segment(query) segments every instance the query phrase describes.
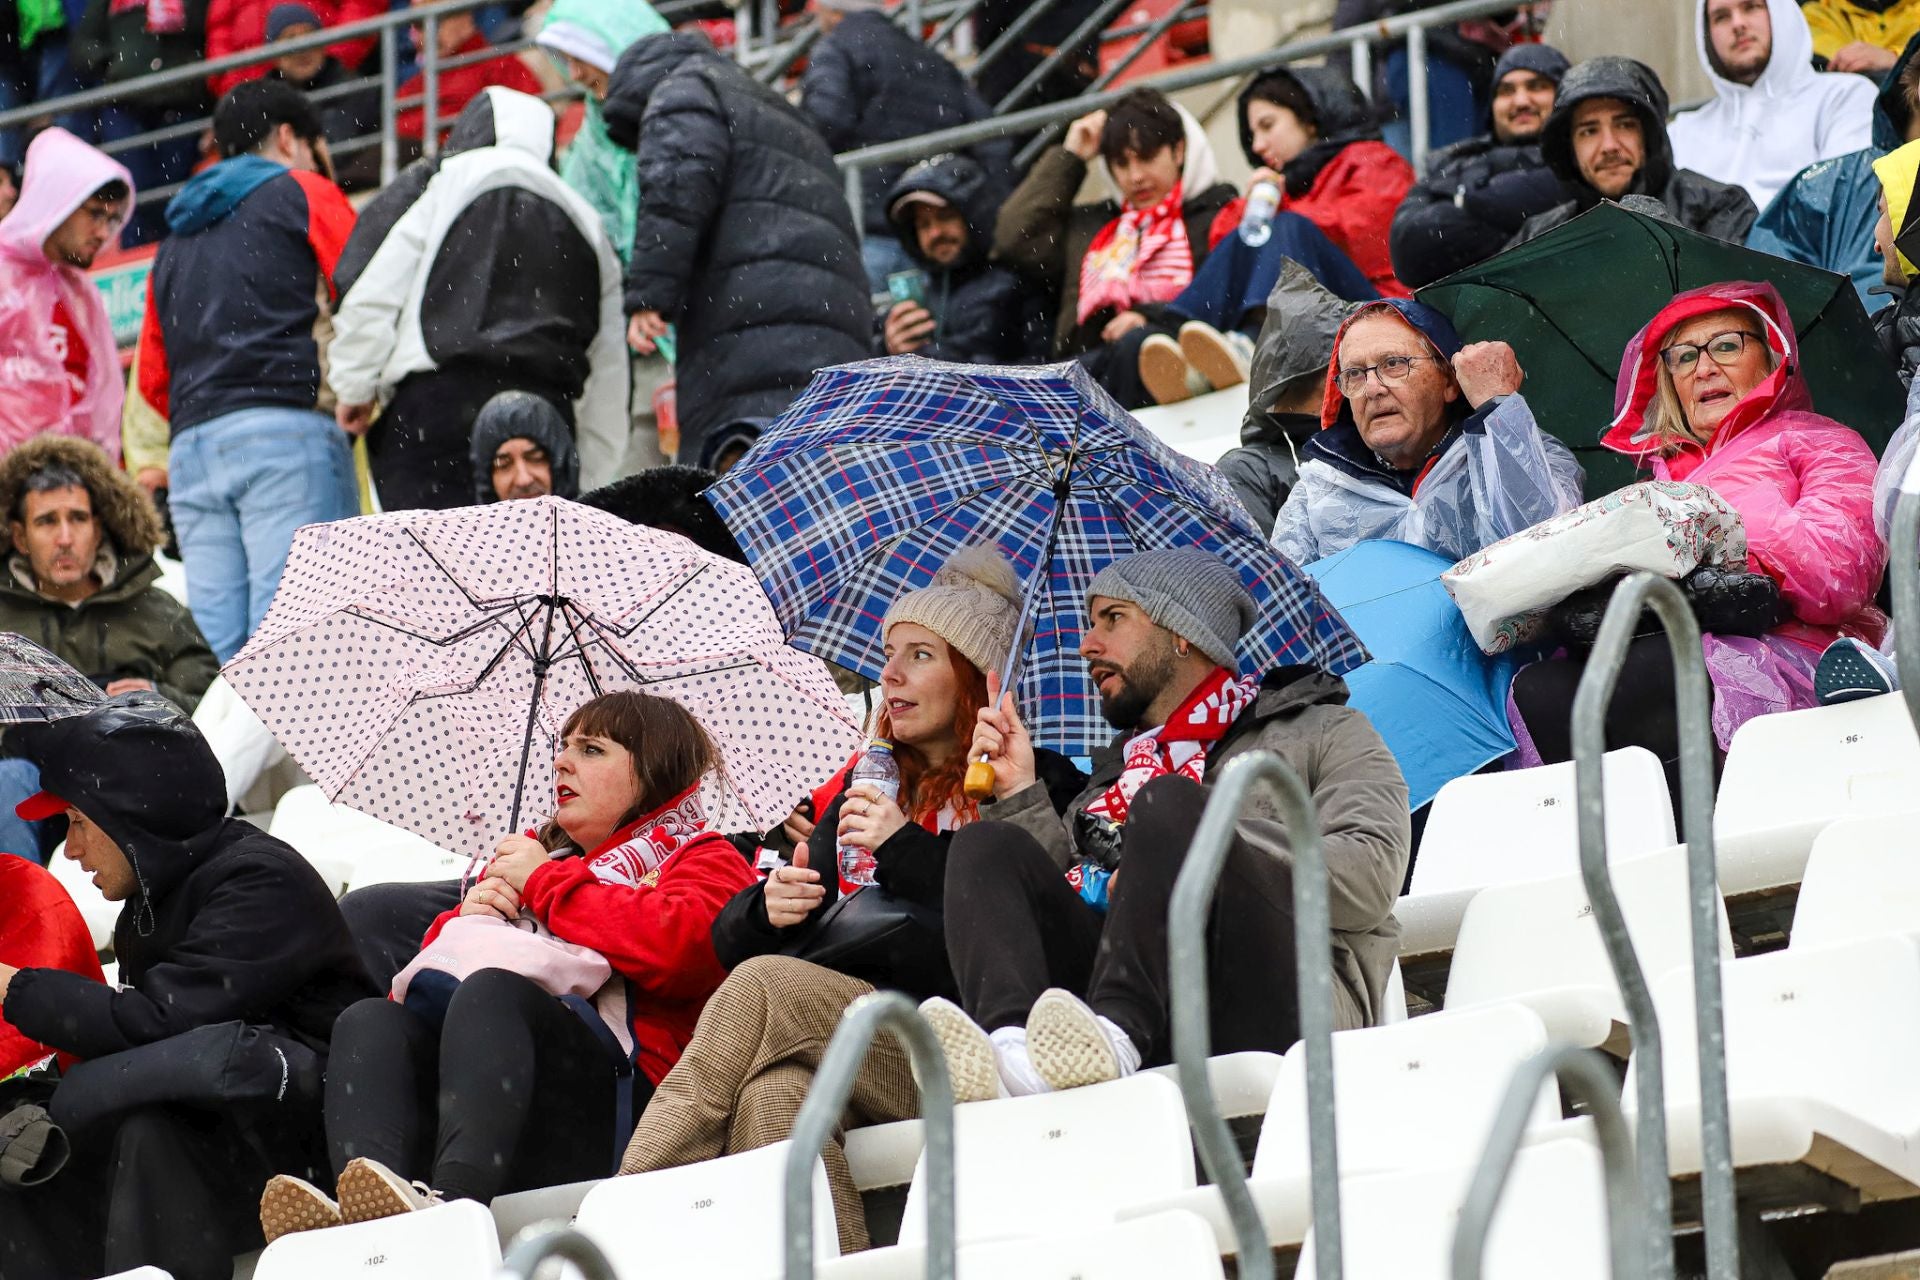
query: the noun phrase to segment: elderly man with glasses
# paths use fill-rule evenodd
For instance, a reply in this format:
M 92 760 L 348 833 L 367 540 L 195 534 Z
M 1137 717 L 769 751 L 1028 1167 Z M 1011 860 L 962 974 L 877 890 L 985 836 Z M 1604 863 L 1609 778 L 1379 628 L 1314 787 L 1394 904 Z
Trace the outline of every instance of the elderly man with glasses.
M 1581 503 L 1583 471 L 1567 447 L 1538 428 L 1520 389 L 1524 373 L 1506 343 L 1476 343 L 1463 348 L 1447 317 L 1415 301 L 1397 299 L 1365 304 L 1347 319 L 1336 338 L 1318 432 L 1302 449 L 1298 482 L 1281 510 L 1272 541 L 1293 561 L 1306 564 L 1370 538 L 1406 541 L 1457 559 Z

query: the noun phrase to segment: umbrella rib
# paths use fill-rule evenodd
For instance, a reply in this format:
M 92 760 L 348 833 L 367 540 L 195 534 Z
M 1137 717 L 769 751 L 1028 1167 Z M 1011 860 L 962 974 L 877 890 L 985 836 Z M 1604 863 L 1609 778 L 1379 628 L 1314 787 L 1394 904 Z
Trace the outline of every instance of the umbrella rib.
M 436 636 L 417 631 L 401 624 L 364 611 L 362 606 L 350 605 L 343 608 L 342 613 L 400 634 L 440 647 L 460 642 L 486 629 L 517 608 L 520 601 L 511 601 L 492 612 L 484 614 L 479 620 L 447 636 Z
M 1185 508 L 1192 514 L 1211 522 L 1218 522 L 1221 514 L 1191 496 L 1140 477 L 1121 474 L 1108 467 L 1107 473 L 1122 482 L 1136 485 L 1144 490 Z M 1123 506 L 1091 468 L 1084 468 L 1081 473 L 1090 487 L 1096 488 L 1117 511 Z
M 483 609 L 487 606 L 471 592 L 467 588 L 440 560 L 419 537 L 415 530 L 410 527 L 405 529 L 407 536 L 418 546 L 422 553 L 467 600 L 469 604 L 478 609 Z
M 1527 295 L 1514 288 L 1493 281 L 1473 281 L 1474 287 L 1482 288 L 1509 296 L 1525 304 L 1575 352 L 1587 363 L 1592 370 L 1603 378 L 1612 379 L 1615 375 L 1596 362 L 1574 338 L 1552 316 L 1542 309 Z

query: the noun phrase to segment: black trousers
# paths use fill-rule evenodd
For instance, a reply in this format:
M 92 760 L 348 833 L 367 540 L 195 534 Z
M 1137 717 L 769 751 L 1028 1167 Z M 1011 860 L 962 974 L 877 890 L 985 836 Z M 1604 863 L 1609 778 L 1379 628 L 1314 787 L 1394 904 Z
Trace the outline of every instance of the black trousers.
M 1678 719 L 1671 652 L 1664 634 L 1638 637 L 1629 644 L 1605 719 L 1605 744 L 1608 749 L 1642 746 L 1659 758 L 1666 774 L 1677 821 L 1680 809 Z M 1544 763 L 1558 763 L 1572 760 L 1572 713 L 1578 687 L 1587 667 L 1584 653 L 1537 662 L 1518 671 L 1512 687 L 1513 701 Z M 1716 775 L 1721 754 L 1715 745 Z
M 524 378 L 492 368 L 463 365 L 411 375 L 402 380 L 368 436 L 369 463 L 383 510 L 444 509 L 474 505 L 476 498 L 471 452 L 472 424 L 486 401 L 504 390 L 525 390 L 553 402 L 571 429 L 574 414 L 572 401 L 549 388 L 531 384 Z
M 1036 839 L 1012 823 L 988 821 L 956 831 L 949 853 L 945 886 L 945 934 L 964 1009 L 987 1030 L 1023 1025 L 1034 1001 L 1048 986 L 1067 988 L 1126 1031 L 1148 1067 L 1171 1061 L 1168 909 L 1173 887 L 1204 808 L 1204 789 L 1187 779 L 1166 776 L 1148 783 L 1135 797 L 1123 835 L 1120 869 L 1112 879 L 1108 912 L 1103 916 L 1080 898 Z M 1290 868 L 1236 840 L 1229 850 L 1208 921 L 1209 1009 L 1213 1054 L 1250 1050 L 1285 1051 L 1299 1038 Z
M 389 990 L 395 976 L 419 953 L 424 936 L 436 917 L 460 904 L 460 882 L 458 878 L 444 881 L 378 883 L 349 891 L 340 901 L 340 909 L 370 977 L 379 991 Z
M 130 1112 L 109 1130 L 76 1147 L 67 1166 L 51 1180 L 34 1188 L 0 1187 L 0 1275 L 7 1280 L 61 1280 L 115 1273 L 146 1265 L 158 1266 L 179 1280 L 229 1280 L 235 1255 L 261 1246 L 257 1209 L 261 1191 L 274 1170 L 222 1115 L 183 1108 L 155 1107 Z
M 344 1011 L 334 1028 L 324 1104 L 328 1145 L 336 1175 L 354 1157 L 371 1157 L 411 1180 L 424 1181 L 448 1199 L 472 1199 L 485 1203 L 502 1193 L 608 1176 L 615 1168 L 625 1136 L 616 1134 L 616 1088 L 628 1088 L 603 1044 L 575 1012 L 522 976 L 501 970 L 484 970 L 461 982 L 438 1032 L 421 1014 L 381 998 L 360 1001 Z
M 1150 323 L 1130 331 L 1115 342 L 1101 345 L 1082 353 L 1078 359 L 1090 376 L 1111 394 L 1122 407 L 1130 409 L 1149 407 L 1157 403 L 1139 375 L 1139 351 L 1150 336 L 1176 336 L 1180 320 L 1176 317 L 1167 323 Z

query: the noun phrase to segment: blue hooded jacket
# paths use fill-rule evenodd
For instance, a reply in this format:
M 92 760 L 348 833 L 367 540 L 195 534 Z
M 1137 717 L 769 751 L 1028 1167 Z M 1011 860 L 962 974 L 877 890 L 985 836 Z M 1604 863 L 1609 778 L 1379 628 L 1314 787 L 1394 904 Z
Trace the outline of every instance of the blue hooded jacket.
M 1799 172 L 1761 214 L 1747 236 L 1748 247 L 1850 276 L 1869 314 L 1880 304 L 1868 292 L 1882 283 L 1882 261 L 1873 244 L 1880 189 L 1871 167 L 1873 160 L 1903 144 L 1909 113 L 1898 85 L 1900 75 L 1920 50 L 1920 36 L 1913 38 L 1885 77 L 1874 110 L 1872 147 L 1814 163 Z

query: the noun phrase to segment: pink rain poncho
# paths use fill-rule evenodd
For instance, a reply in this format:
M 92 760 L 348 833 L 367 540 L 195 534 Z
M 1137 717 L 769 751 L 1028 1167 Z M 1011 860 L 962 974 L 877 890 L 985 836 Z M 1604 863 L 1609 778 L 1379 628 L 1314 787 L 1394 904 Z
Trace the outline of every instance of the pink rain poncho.
M 1706 658 L 1715 689 L 1713 724 L 1722 747 L 1741 723 L 1755 715 L 1815 705 L 1811 676 L 1822 648 L 1842 634 L 1879 643 L 1887 618 L 1871 603 L 1886 563 L 1886 551 L 1873 519 L 1873 489 L 1877 463 L 1870 447 L 1856 431 L 1814 412 L 1787 308 L 1772 284 L 1731 282 L 1680 293 L 1627 345 L 1616 390 L 1616 417 L 1601 443 L 1618 452 L 1641 459 L 1656 478 L 1708 485 L 1740 514 L 1748 537 L 1750 567 L 1775 579 L 1793 618 L 1763 638 L 1706 636 Z M 1690 444 L 1663 458 L 1645 423 L 1658 386 L 1658 350 L 1677 325 L 1713 311 L 1751 311 L 1777 361 L 1776 368 L 1726 415 L 1705 448 Z
M 27 150 L 18 203 L 0 224 L 0 454 L 42 432 L 53 431 L 93 440 L 117 462 L 120 457 L 120 423 L 125 387 L 109 318 L 98 289 L 81 269 L 47 260 L 43 242 L 97 189 L 118 179 L 132 189 L 131 174 L 119 163 L 58 127 L 42 131 Z M 76 398 L 54 314 L 58 303 L 84 335 L 88 357 L 85 385 Z

